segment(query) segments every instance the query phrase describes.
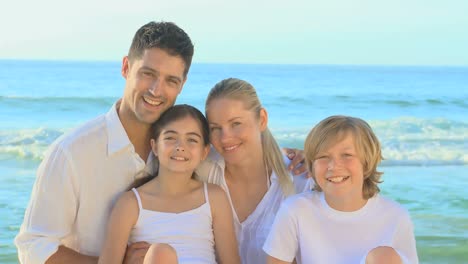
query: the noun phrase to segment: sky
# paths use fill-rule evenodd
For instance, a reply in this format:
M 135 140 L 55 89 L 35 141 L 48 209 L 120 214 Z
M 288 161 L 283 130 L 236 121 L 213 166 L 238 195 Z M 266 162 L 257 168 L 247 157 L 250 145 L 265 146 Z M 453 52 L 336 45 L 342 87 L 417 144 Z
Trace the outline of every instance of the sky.
M 52 0 L 17 0 L 2 3 L 0 11 L 0 59 L 81 60 L 95 60 L 120 61 L 127 52 L 134 34 L 139 27 L 150 21 L 173 21 L 189 34 L 195 46 L 194 62 L 211 63 L 327 64 L 430 65 L 468 65 L 468 0 L 326 0 L 239 0 L 233 1 L 211 0 L 136 0 L 132 1 L 112 0 L 86 0 L 74 1 Z

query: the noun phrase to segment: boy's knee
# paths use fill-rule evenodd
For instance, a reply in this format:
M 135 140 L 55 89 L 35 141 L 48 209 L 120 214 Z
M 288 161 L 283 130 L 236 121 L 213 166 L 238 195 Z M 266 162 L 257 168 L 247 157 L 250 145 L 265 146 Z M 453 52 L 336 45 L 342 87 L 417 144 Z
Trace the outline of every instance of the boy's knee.
M 396 250 L 391 247 L 383 246 L 379 247 L 377 247 L 371 250 L 368 254 L 366 258 L 366 264 L 402 264 L 402 261 L 399 255 L 396 251 Z
M 178 262 L 177 258 L 177 254 L 174 248 L 168 244 L 160 243 L 156 244 L 154 244 L 149 248 L 144 260 L 144 264 L 156 264 L 158 263 L 177 264 Z

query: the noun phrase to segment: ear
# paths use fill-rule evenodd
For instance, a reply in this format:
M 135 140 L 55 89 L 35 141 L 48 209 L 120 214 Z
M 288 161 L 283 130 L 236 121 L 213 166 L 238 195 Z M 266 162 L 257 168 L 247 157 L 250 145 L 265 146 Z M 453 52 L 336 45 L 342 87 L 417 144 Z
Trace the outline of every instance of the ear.
M 260 130 L 263 131 L 267 128 L 268 120 L 268 116 L 267 112 L 265 108 L 261 108 L 260 111 L 259 117 L 260 125 Z
M 122 75 L 126 80 L 127 78 L 130 67 L 130 63 L 128 57 L 129 56 L 124 56 L 122 61 L 121 72 Z
M 156 157 L 158 156 L 157 153 L 157 142 L 153 139 L 150 140 L 151 148 L 153 153 Z

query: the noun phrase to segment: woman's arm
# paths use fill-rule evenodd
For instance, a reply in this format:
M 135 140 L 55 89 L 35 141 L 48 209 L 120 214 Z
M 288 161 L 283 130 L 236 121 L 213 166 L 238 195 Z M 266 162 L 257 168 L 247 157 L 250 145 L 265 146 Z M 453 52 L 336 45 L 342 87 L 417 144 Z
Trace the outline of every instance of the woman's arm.
M 292 262 L 288 262 L 280 260 L 269 255 L 267 255 L 267 264 L 289 264 Z
M 127 245 L 131 230 L 138 218 L 139 210 L 136 198 L 131 191 L 123 194 L 118 200 L 112 211 L 108 224 L 106 237 L 98 264 L 113 263 L 122 263 L 124 259 Z
M 213 223 L 213 228 L 216 254 L 218 262 L 222 264 L 231 263 L 240 264 L 240 259 L 238 251 L 238 247 L 234 228 L 232 210 L 226 194 L 219 186 L 209 184 L 208 190 L 212 213 Z

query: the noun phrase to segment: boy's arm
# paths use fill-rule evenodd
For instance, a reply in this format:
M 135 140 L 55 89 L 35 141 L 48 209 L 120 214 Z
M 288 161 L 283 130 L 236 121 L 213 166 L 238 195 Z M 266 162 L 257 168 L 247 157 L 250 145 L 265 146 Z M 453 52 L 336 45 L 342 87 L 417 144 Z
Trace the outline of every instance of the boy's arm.
M 237 264 L 241 263 L 238 251 L 236 236 L 234 229 L 232 210 L 226 194 L 220 187 L 210 184 L 208 188 L 209 194 L 209 198 L 211 206 L 213 223 L 213 229 L 216 254 L 218 262 L 223 264 L 230 263 Z
M 26 211 L 23 223 L 19 233 L 15 239 L 15 243 L 18 250 L 18 257 L 21 263 L 45 263 L 53 254 L 72 256 L 83 256 L 86 260 L 88 256 L 81 255 L 71 250 L 64 247 L 59 247 L 62 243 L 62 239 L 70 233 L 76 217 L 79 191 L 79 181 L 68 153 L 57 144 L 50 150 L 37 170 L 37 176 L 35 184 L 32 191 L 30 202 Z M 78 262 L 83 263 L 80 258 Z M 53 261 L 54 257 L 49 260 Z
M 410 264 L 419 263 L 416 247 L 416 243 L 415 238 L 413 225 L 409 214 L 406 210 L 403 216 L 402 215 L 400 223 L 395 234 L 394 248 L 398 254 L 401 258 L 402 262 L 406 264 Z
M 134 194 L 130 191 L 123 194 L 118 200 L 111 213 L 107 228 L 106 236 L 98 263 L 100 264 L 109 263 L 123 263 L 127 247 L 127 244 L 130 234 L 132 228 L 135 224 L 138 218 L 139 212 L 138 203 Z

